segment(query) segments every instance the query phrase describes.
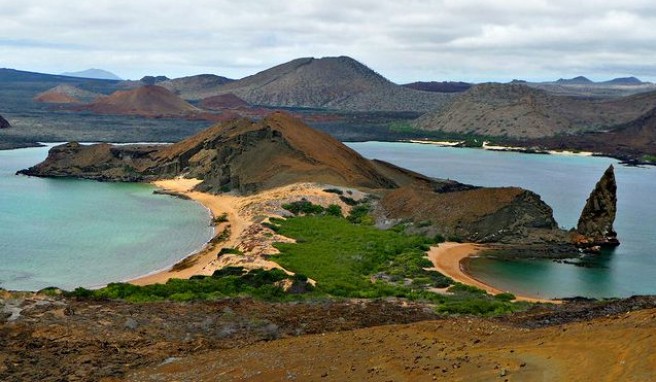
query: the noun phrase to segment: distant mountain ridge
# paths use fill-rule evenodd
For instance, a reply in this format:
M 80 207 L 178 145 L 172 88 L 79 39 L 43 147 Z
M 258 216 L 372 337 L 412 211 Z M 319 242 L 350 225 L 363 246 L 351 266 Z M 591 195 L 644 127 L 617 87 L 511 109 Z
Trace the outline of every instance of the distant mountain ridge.
M 415 126 L 421 129 L 463 134 L 524 139 L 548 137 L 560 134 L 572 134 L 603 129 L 633 120 L 656 106 L 656 92 L 644 93 L 625 98 L 602 100 L 596 100 L 552 95 L 546 91 L 522 84 L 492 84 L 478 84 L 466 92 L 462 93 L 449 104 L 421 117 L 415 122 Z
M 101 69 L 94 68 L 90 68 L 85 70 L 73 72 L 64 72 L 59 75 L 71 77 L 86 78 L 96 79 L 115 80 L 121 80 L 123 79 L 111 72 Z
M 191 90 L 179 89 L 179 95 L 184 98 L 193 100 L 231 93 L 253 105 L 277 107 L 319 108 L 350 111 L 428 111 L 445 102 L 450 98 L 449 94 L 424 92 L 406 88 L 393 83 L 361 63 L 349 57 L 306 58 L 299 58 L 241 79 L 212 87 Z

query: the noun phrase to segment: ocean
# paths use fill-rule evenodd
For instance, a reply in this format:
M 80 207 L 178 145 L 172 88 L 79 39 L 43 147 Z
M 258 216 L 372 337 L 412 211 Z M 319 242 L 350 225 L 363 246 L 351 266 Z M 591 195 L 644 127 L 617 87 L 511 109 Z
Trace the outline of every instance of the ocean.
M 154 186 L 144 184 L 107 183 L 85 180 L 63 179 L 47 179 L 14 175 L 17 170 L 29 167 L 45 159 L 48 147 L 0 151 L 0 288 L 15 290 L 36 290 L 51 286 L 69 289 L 79 287 L 98 287 L 110 282 L 123 281 L 165 268 L 201 248 L 212 236 L 209 211 L 197 203 L 169 196 L 153 194 Z
M 536 192 L 554 209 L 554 217 L 561 227 L 567 229 L 575 226 L 588 196 L 607 167 L 614 163 L 618 187 L 618 210 L 615 225 L 621 245 L 614 250 L 598 255 L 587 256 L 579 265 L 558 263 L 551 260 L 519 260 L 511 261 L 487 258 L 477 258 L 470 261 L 467 267 L 473 276 L 503 290 L 543 298 L 570 297 L 579 296 L 600 298 L 609 297 L 624 297 L 640 294 L 656 294 L 656 250 L 656 205 L 650 197 L 656 195 L 656 167 L 630 167 L 619 165 L 617 160 L 603 157 L 526 154 L 511 152 L 496 152 L 478 149 L 442 147 L 422 144 L 379 142 L 349 143 L 348 145 L 366 157 L 380 159 L 433 177 L 451 179 L 465 183 L 483 186 L 519 186 Z

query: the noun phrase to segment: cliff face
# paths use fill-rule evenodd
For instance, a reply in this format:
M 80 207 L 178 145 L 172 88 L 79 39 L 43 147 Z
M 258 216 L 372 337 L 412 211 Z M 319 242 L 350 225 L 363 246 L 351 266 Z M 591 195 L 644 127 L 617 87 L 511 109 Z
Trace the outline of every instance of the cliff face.
M 0 129 L 8 128 L 11 127 L 10 123 L 3 117 L 0 114 Z
M 617 196 L 616 195 L 617 187 L 612 164 L 605 172 L 594 188 L 588 199 L 577 224 L 577 233 L 581 236 L 576 239 L 577 244 L 582 247 L 609 246 L 615 246 L 619 245 L 616 232 L 614 230 L 613 225 L 616 215 Z
M 328 135 L 312 129 L 290 115 L 278 111 L 259 121 L 240 119 L 216 125 L 194 136 L 175 144 L 166 146 L 145 145 L 114 146 L 106 144 L 83 146 L 77 143 L 70 143 L 52 148 L 46 161 L 20 173 L 38 176 L 66 176 L 115 181 L 144 181 L 181 176 L 203 179 L 196 190 L 212 193 L 231 191 L 244 194 L 300 182 L 308 182 L 357 188 L 378 196 L 380 211 L 388 218 L 409 220 L 417 222 L 430 221 L 431 232 L 478 242 L 528 242 L 537 232 L 548 236 L 558 231 L 550 208 L 535 193 L 517 188 L 486 188 L 467 185 L 452 181 L 434 179 L 382 162 L 368 160 Z

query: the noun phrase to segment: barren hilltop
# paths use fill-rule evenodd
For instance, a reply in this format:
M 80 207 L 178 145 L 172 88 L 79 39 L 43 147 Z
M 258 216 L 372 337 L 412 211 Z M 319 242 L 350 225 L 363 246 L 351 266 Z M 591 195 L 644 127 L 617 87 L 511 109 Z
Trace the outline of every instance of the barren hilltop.
M 160 86 L 154 85 L 147 85 L 131 90 L 121 91 L 117 91 L 108 96 L 102 97 L 87 105 L 81 106 L 78 109 L 94 111 L 98 113 L 111 114 L 133 114 L 145 116 L 172 116 L 177 115 L 179 116 L 199 111 L 198 109 L 180 98 L 168 90 Z
M 323 108 L 327 109 L 357 111 L 428 111 L 442 104 L 450 97 L 446 94 L 425 92 L 404 87 L 393 83 L 361 63 L 349 57 L 306 58 L 300 58 L 274 67 L 236 81 L 220 84 L 214 87 L 203 87 L 196 90 L 181 90 L 179 94 L 186 99 L 199 99 L 223 94 L 232 93 L 253 105 L 283 107 Z

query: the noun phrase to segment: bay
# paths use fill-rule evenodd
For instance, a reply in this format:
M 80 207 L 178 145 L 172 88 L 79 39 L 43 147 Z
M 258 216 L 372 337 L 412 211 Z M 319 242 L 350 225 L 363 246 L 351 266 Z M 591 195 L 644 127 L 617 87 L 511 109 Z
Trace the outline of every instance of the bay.
M 36 290 L 51 286 L 70 289 L 80 286 L 93 287 L 133 278 L 167 267 L 202 247 L 211 237 L 213 231 L 209 224 L 209 212 L 200 204 L 168 196 L 153 194 L 154 187 L 146 184 L 106 183 L 85 180 L 63 179 L 47 179 L 14 175 L 17 170 L 29 167 L 45 159 L 48 147 L 0 151 L 0 288 L 16 290 Z
M 561 227 L 567 229 L 574 227 L 587 198 L 606 168 L 611 164 L 615 165 L 618 188 L 618 210 L 615 227 L 622 244 L 615 250 L 596 256 L 589 256 L 583 261 L 584 267 L 545 260 L 528 260 L 510 261 L 486 258 L 475 258 L 468 263 L 468 268 L 474 277 L 504 290 L 533 296 L 550 298 L 580 296 L 601 298 L 606 297 L 625 297 L 638 294 L 656 294 L 656 254 L 654 250 L 656 243 L 656 205 L 651 198 L 656 194 L 656 167 L 630 167 L 619 165 L 616 159 L 602 157 L 526 154 L 511 152 L 497 152 L 479 149 L 440 147 L 433 145 L 385 142 L 349 143 L 349 146 L 366 157 L 380 159 L 434 177 L 450 179 L 481 186 L 519 186 L 536 192 L 554 209 L 554 216 Z

